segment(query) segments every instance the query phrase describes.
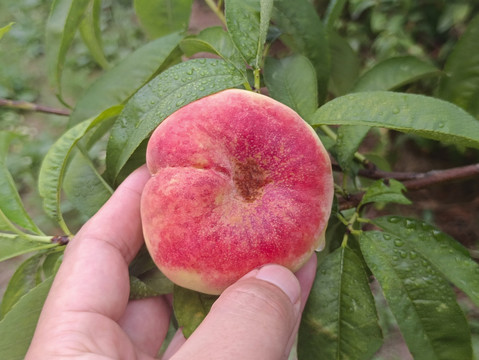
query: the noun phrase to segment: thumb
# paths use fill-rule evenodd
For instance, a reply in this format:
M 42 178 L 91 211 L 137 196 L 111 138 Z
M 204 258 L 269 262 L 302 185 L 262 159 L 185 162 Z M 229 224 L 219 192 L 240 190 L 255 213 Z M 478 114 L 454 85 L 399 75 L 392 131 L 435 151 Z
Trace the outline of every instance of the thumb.
M 315 266 L 315 261 L 310 261 L 304 268 L 299 271 L 303 273 L 297 277 L 287 269 L 278 265 L 268 265 L 250 272 L 226 290 L 222 294 L 212 307 L 207 317 L 173 357 L 175 359 L 257 359 L 268 360 L 287 359 L 296 336 L 304 303 L 314 278 Z

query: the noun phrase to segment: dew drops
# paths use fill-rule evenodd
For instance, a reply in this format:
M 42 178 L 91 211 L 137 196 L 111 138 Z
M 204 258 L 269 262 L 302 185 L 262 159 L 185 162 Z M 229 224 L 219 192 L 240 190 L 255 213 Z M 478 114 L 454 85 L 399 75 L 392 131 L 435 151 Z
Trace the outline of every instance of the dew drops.
M 416 222 L 414 220 L 406 219 L 405 224 L 406 228 L 412 230 L 416 229 Z
M 401 219 L 400 217 L 393 216 L 388 218 L 388 222 L 395 224 L 399 223 Z
M 407 259 L 408 253 L 405 251 L 400 251 L 399 253 L 401 258 L 405 259 L 406 257 Z
M 410 251 L 409 253 L 410 259 L 414 259 L 417 258 L 417 253 L 414 251 Z
M 178 107 L 181 106 L 185 101 L 186 100 L 182 99 L 180 100 L 176 103 L 177 108 Z
M 439 122 L 438 125 L 439 128 L 444 128 L 445 125 L 444 122 Z
M 191 75 L 194 73 L 194 68 L 190 68 L 190 69 L 186 71 L 186 74 Z
M 399 259 L 400 258 L 396 255 L 393 255 L 392 258 L 394 261 L 398 261 Z
M 426 230 L 424 231 L 430 230 L 430 228 L 429 224 L 428 224 L 424 222 L 422 222 L 421 225 L 422 230 Z
M 443 240 L 440 235 L 441 235 L 441 231 L 437 230 L 438 229 L 433 229 L 431 233 L 434 238 L 438 241 L 439 241 L 439 242 Z
M 391 235 L 387 234 L 383 234 L 384 241 L 385 240 L 390 240 L 391 239 Z
M 404 245 L 404 241 L 400 239 L 395 239 L 394 241 L 394 245 L 398 247 L 402 247 Z
M 400 109 L 399 108 L 395 108 L 391 111 L 394 112 L 392 113 L 396 115 L 400 113 Z

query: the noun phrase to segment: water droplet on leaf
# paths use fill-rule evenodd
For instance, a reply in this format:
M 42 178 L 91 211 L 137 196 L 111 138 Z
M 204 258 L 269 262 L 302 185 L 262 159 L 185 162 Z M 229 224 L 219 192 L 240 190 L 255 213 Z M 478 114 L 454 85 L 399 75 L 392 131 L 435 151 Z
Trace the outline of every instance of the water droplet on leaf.
M 405 225 L 407 229 L 412 229 L 410 230 L 416 229 L 416 222 L 413 220 L 407 219 L 406 218 Z
M 394 241 L 394 245 L 398 247 L 400 247 L 404 245 L 404 241 L 400 239 L 395 239 Z

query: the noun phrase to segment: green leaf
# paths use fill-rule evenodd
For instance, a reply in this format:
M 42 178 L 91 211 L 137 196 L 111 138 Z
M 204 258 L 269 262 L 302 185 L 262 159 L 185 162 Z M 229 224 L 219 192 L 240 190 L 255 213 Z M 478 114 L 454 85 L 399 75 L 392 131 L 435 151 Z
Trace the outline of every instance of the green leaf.
M 390 234 L 395 234 L 405 240 L 419 254 L 432 264 L 435 269 L 461 290 L 479 307 L 479 266 L 470 256 L 468 251 L 459 243 L 451 237 L 426 222 L 414 219 L 395 216 L 385 216 L 373 220 L 372 223 Z
M 367 275 L 361 261 L 353 251 L 347 248 L 341 247 L 325 258 L 318 267 L 317 276 L 303 314 L 299 332 L 298 347 L 298 354 L 300 359 L 368 359 L 378 350 L 382 343 L 382 334 L 378 322 L 374 299 L 370 290 Z
M 144 244 L 135 257 L 132 261 L 129 266 L 129 273 L 137 278 L 143 274 L 153 269 L 157 268 L 148 251 Z
M 141 299 L 147 297 L 163 295 L 172 293 L 174 286 L 172 282 L 157 269 L 153 269 L 141 278 L 135 277 L 137 276 L 130 275 L 130 299 Z
M 107 149 L 107 170 L 110 183 L 113 183 L 122 168 L 136 149 L 165 118 L 181 107 L 200 98 L 228 88 L 237 87 L 245 81 L 243 75 L 237 71 L 235 67 L 219 59 L 193 59 L 176 65 L 163 72 L 145 86 L 129 100 L 112 129 Z
M 402 334 L 415 360 L 448 359 L 457 359 L 472 360 L 472 351 L 469 327 L 465 317 L 456 301 L 456 296 L 449 284 L 428 260 L 414 250 L 406 240 L 398 236 L 375 231 L 368 231 L 360 234 L 360 246 L 365 259 L 369 267 L 381 286 L 385 297 L 397 321 Z
M 429 63 L 412 56 L 403 56 L 401 57 L 390 58 L 379 63 L 361 76 L 356 83 L 351 91 L 352 92 L 374 91 L 383 90 L 393 90 L 405 85 L 424 78 L 439 75 L 440 73 L 436 67 Z
M 0 322 L 0 359 L 21 360 L 25 358 L 25 355 L 31 342 L 43 305 L 53 281 L 53 277 L 50 277 L 33 289 L 20 299 L 17 303 Z
M 477 105 L 477 101 L 479 93 L 479 49 L 477 45 L 477 40 L 479 37 L 479 15 L 477 15 L 469 24 L 466 30 L 461 37 L 447 60 L 445 67 L 446 76 L 442 77 L 439 87 L 439 97 L 448 100 L 465 109 L 472 112 L 477 117 L 479 117 L 479 108 Z
M 353 92 L 384 90 L 391 90 L 426 77 L 439 74 L 439 71 L 432 65 L 411 56 L 406 56 L 388 59 L 378 64 L 363 75 L 352 88 L 346 90 Z M 362 141 L 368 133 L 370 126 L 341 126 L 338 130 L 338 138 L 348 140 L 336 145 L 339 156 L 337 160 L 344 169 L 349 168 L 355 152 L 357 151 Z M 338 63 L 334 57 L 333 67 L 340 66 L 341 62 Z M 347 68 L 347 66 L 341 66 L 340 72 L 344 72 L 343 68 Z
M 191 13 L 193 0 L 157 0 L 153 1 L 149 0 L 133 0 L 134 8 L 139 21 L 142 27 L 143 27 L 150 38 L 157 38 L 177 31 L 182 32 L 187 30 Z
M 264 70 L 264 80 L 271 96 L 275 99 L 295 110 L 301 117 L 307 121 L 316 110 L 318 106 L 318 98 L 316 77 L 314 68 L 309 60 L 304 56 L 298 54 L 281 59 L 266 58 Z
M 169 63 L 172 57 L 176 56 L 179 43 L 182 39 L 181 35 L 175 33 L 152 41 L 134 51 L 126 57 L 117 65 L 99 77 L 86 91 L 78 101 L 71 115 L 69 125 L 72 126 L 91 117 L 112 106 L 123 103 L 148 81 L 162 68 Z
M 206 52 L 215 54 L 221 57 L 226 61 L 231 63 L 233 65 L 240 71 L 244 73 L 246 68 L 244 60 L 232 40 L 230 36 L 222 27 L 217 26 L 207 28 L 201 31 L 198 35 L 185 38 L 181 42 L 180 46 L 185 55 L 189 57 L 200 52 Z
M 337 20 L 340 16 L 346 4 L 347 0 L 333 0 L 329 2 L 324 18 L 324 22 L 328 30 L 328 31 L 332 31 L 334 25 Z
M 92 217 L 110 197 L 114 193 L 112 189 L 98 172 L 91 160 L 83 152 L 79 151 L 73 157 L 66 171 L 63 183 L 63 188 L 67 197 L 80 212 L 88 217 Z
M 68 160 L 71 153 L 78 141 L 91 129 L 105 120 L 118 115 L 123 106 L 116 106 L 106 110 L 96 117 L 84 121 L 65 132 L 51 147 L 47 153 L 42 163 L 40 170 L 38 182 L 39 192 L 43 199 L 43 206 L 47 214 L 59 223 L 66 235 L 71 235 L 64 222 L 60 207 L 61 203 L 61 191 Z
M 61 264 L 63 259 L 64 249 L 66 249 L 62 246 L 57 247 L 57 248 L 50 250 L 47 254 L 42 266 L 43 271 L 45 278 L 53 276 L 56 274 Z
M 155 290 L 159 294 L 169 294 L 173 292 L 173 284 L 158 268 L 154 268 L 144 273 L 140 276 L 141 281 L 151 288 Z
M 256 56 L 255 63 L 255 67 L 258 69 L 262 67 L 264 45 L 267 38 L 269 27 L 273 9 L 273 5 L 274 1 L 272 0 L 260 0 L 260 19 L 259 34 L 258 38 Z
M 132 300 L 142 299 L 147 297 L 151 297 L 160 295 L 155 291 L 147 286 L 146 284 L 136 277 L 132 275 L 131 274 L 129 278 L 130 290 L 129 299 Z
M 479 148 L 479 122 L 472 116 L 453 104 L 434 98 L 420 95 L 378 91 L 350 94 L 337 98 L 320 107 L 313 116 L 312 125 L 362 125 L 382 127 L 408 133 L 413 133 L 423 137 L 470 147 Z
M 41 263 L 45 256 L 45 254 L 40 253 L 29 258 L 22 263 L 16 270 L 9 282 L 3 297 L 0 309 L 0 320 L 4 318 L 5 316 L 18 301 L 23 296 L 42 282 L 41 275 Z
M 174 313 L 179 325 L 182 329 L 183 334 L 187 339 L 199 325 L 207 315 L 218 296 L 214 295 L 209 295 L 183 288 L 178 286 L 174 286 L 173 301 L 173 305 Z
M 404 185 L 400 182 L 393 179 L 388 179 L 387 183 L 383 180 L 378 180 L 369 186 L 364 195 L 359 205 L 359 207 L 372 202 L 380 202 L 385 203 L 392 202 L 406 205 L 411 204 L 411 201 L 405 197 L 403 193 L 406 189 Z
M 329 50 L 331 58 L 331 63 L 329 89 L 335 96 L 343 95 L 349 92 L 358 78 L 360 69 L 360 61 L 357 53 L 352 48 L 346 39 L 342 38 L 336 31 L 329 31 Z
M 35 251 L 46 249 L 57 246 L 57 244 L 37 241 L 26 239 L 18 235 L 0 233 L 0 262 L 20 255 Z
M 11 22 L 5 26 L 0 28 L 0 39 L 2 39 L 5 34 L 9 32 L 14 24 L 14 22 Z
M 49 65 L 49 75 L 52 83 L 56 88 L 57 94 L 60 100 L 62 100 L 62 95 L 61 82 L 63 70 L 67 52 L 73 41 L 75 34 L 78 29 L 91 0 L 54 0 L 51 9 L 46 28 L 46 45 L 47 62 Z
M 366 136 L 370 129 L 370 126 L 358 125 L 354 126 L 342 126 L 338 128 L 336 142 L 334 146 L 334 149 L 336 153 L 336 158 L 340 166 L 344 172 L 352 173 L 352 163 L 354 156 L 360 145 Z
M 12 177 L 6 165 L 6 159 L 11 141 L 19 136 L 12 132 L 0 131 L 0 210 L 7 219 L 17 225 L 36 234 L 43 234 L 30 217 L 26 211 L 16 188 L 15 181 Z M 0 229 L 7 230 L 11 230 L 1 218 L 3 216 L 0 216 Z
M 287 46 L 309 58 L 315 68 L 318 84 L 319 103 L 323 103 L 326 98 L 329 79 L 330 65 L 329 47 L 327 37 L 327 32 L 314 7 L 309 0 L 298 0 L 294 1 L 286 0 L 276 0 L 274 4 L 273 17 L 273 21 L 282 32 L 281 39 Z
M 255 69 L 260 69 L 263 55 L 263 49 L 269 27 L 269 23 L 272 11 L 273 0 L 225 0 L 225 14 L 228 31 L 233 41 L 247 63 Z
M 86 15 L 80 24 L 80 33 L 84 42 L 89 50 L 94 60 L 104 69 L 108 69 L 110 66 L 104 54 L 101 36 L 100 23 L 101 0 L 92 0 L 88 9 Z
M 172 282 L 155 266 L 153 268 L 137 276 L 130 275 L 130 299 L 138 299 L 153 296 L 157 296 L 166 294 L 170 294 L 174 291 L 174 286 Z

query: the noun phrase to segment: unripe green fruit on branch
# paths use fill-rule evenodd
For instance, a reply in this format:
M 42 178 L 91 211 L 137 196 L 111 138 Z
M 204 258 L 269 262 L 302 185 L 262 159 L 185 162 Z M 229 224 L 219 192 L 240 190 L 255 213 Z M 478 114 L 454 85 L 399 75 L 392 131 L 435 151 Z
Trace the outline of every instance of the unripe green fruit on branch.
M 334 192 L 331 166 L 328 154 L 313 129 L 290 108 L 266 96 L 243 90 L 226 90 L 188 104 L 171 115 L 160 124 L 150 138 L 147 149 L 147 165 L 152 175 L 143 192 L 141 206 L 143 230 L 148 250 L 160 270 L 177 285 L 208 294 L 218 294 L 252 269 L 268 263 L 280 264 L 294 271 L 298 270 L 321 244 L 329 217 Z

